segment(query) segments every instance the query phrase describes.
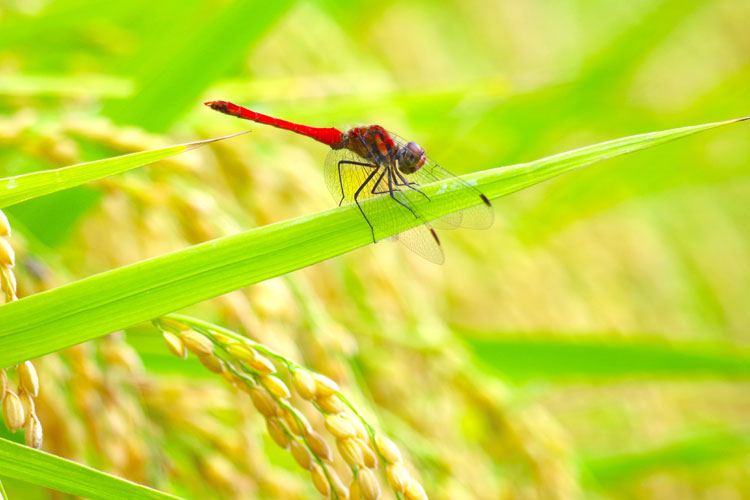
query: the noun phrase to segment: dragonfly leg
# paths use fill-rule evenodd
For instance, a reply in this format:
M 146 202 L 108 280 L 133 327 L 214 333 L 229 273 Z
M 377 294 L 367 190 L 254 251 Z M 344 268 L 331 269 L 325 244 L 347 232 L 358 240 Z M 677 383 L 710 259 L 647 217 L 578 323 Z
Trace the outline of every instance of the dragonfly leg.
M 372 189 L 371 192 L 373 194 L 389 194 L 393 188 L 389 187 L 385 190 L 377 190 L 383 177 L 387 172 L 388 168 L 384 168 L 383 172 L 378 178 L 374 184 Z M 389 182 L 391 177 L 389 174 Z
M 394 194 L 393 183 L 393 179 L 391 174 L 389 170 L 388 180 L 389 188 L 389 193 L 391 198 L 409 210 L 417 219 L 419 218 L 412 208 L 402 201 L 396 198 Z
M 389 182 L 388 190 L 380 191 L 376 191 L 377 187 L 386 171 L 384 171 L 374 184 L 373 188 L 371 191 L 372 194 L 384 194 L 388 193 L 396 202 L 400 204 L 406 208 L 417 218 L 419 218 L 412 208 L 400 200 L 395 197 L 394 191 L 401 191 L 399 190 L 393 190 L 393 182 L 392 175 L 389 174 L 388 178 Z M 396 181 L 396 185 L 402 185 L 397 183 Z
M 382 179 L 386 172 L 385 168 L 379 177 L 378 177 L 374 183 L 372 190 L 370 192 L 373 194 L 384 194 L 388 192 L 389 191 L 376 191 L 377 188 Z
M 376 241 L 374 234 L 374 229 L 371 223 L 364 212 L 358 201 L 358 197 L 363 189 L 375 175 L 378 171 L 377 167 L 371 172 L 365 180 L 360 186 L 354 194 L 353 199 L 369 226 L 372 234 L 374 244 Z
M 346 160 L 342 160 L 338 162 L 338 173 L 340 186 L 342 195 L 341 199 L 337 205 L 341 205 L 344 200 L 345 196 L 343 185 L 343 181 L 341 172 L 341 168 L 342 164 L 348 164 L 368 167 L 373 168 L 377 170 L 378 166 L 373 164 Z
M 396 185 L 404 185 L 410 188 L 411 189 L 416 191 L 423 195 L 428 201 L 431 201 L 429 197 L 420 189 L 416 187 L 416 183 L 412 183 L 408 182 L 398 170 L 396 170 L 396 173 L 399 178 L 403 181 L 403 184 L 399 184 L 397 179 L 396 181 Z

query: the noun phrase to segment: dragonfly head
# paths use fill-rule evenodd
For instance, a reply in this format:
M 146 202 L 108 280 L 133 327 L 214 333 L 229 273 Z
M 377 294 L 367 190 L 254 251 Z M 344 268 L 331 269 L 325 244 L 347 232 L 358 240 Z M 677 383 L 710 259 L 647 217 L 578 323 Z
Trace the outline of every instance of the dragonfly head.
M 426 160 L 425 152 L 419 145 L 414 142 L 408 142 L 401 150 L 399 156 L 399 170 L 405 174 L 410 174 L 415 172 L 422 167 Z

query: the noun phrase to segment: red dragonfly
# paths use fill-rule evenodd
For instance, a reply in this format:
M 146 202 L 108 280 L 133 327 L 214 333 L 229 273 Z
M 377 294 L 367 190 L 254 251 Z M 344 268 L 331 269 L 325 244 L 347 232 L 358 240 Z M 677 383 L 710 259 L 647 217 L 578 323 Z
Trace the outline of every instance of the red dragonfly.
M 222 113 L 287 130 L 306 136 L 332 147 L 325 163 L 325 176 L 327 187 L 339 204 L 355 203 L 369 226 L 374 241 L 392 235 L 389 226 L 407 218 L 420 220 L 422 224 L 391 237 L 401 242 L 412 251 L 434 263 L 443 264 L 444 256 L 439 239 L 434 229 L 465 227 L 476 229 L 486 229 L 493 223 L 494 213 L 487 197 L 474 187 L 449 172 L 427 157 L 423 149 L 414 142 L 408 142 L 377 125 L 356 127 L 344 132 L 336 128 L 321 128 L 302 125 L 258 113 L 226 101 L 209 101 L 204 104 Z M 443 180 L 455 180 L 462 187 L 440 195 L 453 197 L 457 203 L 467 195 L 476 196 L 478 204 L 463 210 L 459 204 L 454 213 L 429 222 L 424 208 L 420 210 L 404 193 L 410 190 L 429 200 L 428 196 L 420 189 L 420 185 Z

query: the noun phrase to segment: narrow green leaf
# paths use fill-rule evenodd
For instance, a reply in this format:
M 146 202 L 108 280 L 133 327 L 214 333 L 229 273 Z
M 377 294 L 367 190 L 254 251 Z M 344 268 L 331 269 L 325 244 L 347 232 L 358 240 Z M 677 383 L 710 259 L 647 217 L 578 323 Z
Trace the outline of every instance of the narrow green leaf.
M 692 435 L 651 449 L 603 457 L 593 457 L 583 458 L 580 462 L 584 482 L 604 488 L 615 487 L 625 482 L 637 480 L 645 474 L 653 472 L 663 473 L 669 469 L 697 468 L 737 457 L 747 457 L 750 450 L 750 432 L 746 429 L 734 429 Z
M 0 470 L 3 476 L 93 500 L 119 500 L 123 499 L 138 500 L 180 500 L 178 497 L 110 475 L 87 466 L 0 438 Z
M 504 378 L 517 380 L 542 379 L 553 382 L 590 381 L 604 382 L 636 377 L 659 378 L 692 377 L 709 377 L 750 378 L 750 352 L 743 352 L 731 345 L 715 343 L 668 343 L 646 338 L 617 339 L 613 338 L 549 335 L 523 336 L 498 333 L 491 338 L 467 339 L 473 353 L 486 367 Z
M 700 132 L 750 119 L 750 116 L 737 119 L 638 135 L 606 142 L 563 153 L 520 165 L 475 173 L 465 177 L 465 179 L 477 179 L 478 184 L 486 195 L 491 198 L 499 197 L 565 173 L 600 161 L 656 146 Z
M 371 243 L 371 234 L 356 206 L 348 205 L 218 239 L 94 276 L 42 293 L 0 306 L 0 366 L 7 366 L 52 352 L 154 318 L 181 308 L 321 261 Z M 734 120 L 634 136 L 584 148 L 526 164 L 475 173 L 463 178 L 479 188 L 490 198 L 496 198 L 595 162 L 657 145 L 681 137 L 738 121 Z M 410 191 L 406 193 L 417 208 L 429 218 L 436 218 L 478 203 L 477 197 L 460 189 L 459 181 L 431 183 L 422 188 L 431 201 Z M 377 235 L 382 237 L 400 232 L 419 224 L 418 220 L 404 219 L 393 223 L 385 209 L 391 200 L 381 197 L 366 201 L 373 209 L 371 219 L 376 227 L 391 227 L 390 232 Z
M 129 154 L 70 166 L 57 169 L 41 171 L 0 179 L 0 208 L 33 198 L 76 186 L 95 180 L 149 164 L 204 145 L 238 135 L 234 134 L 226 136 Z

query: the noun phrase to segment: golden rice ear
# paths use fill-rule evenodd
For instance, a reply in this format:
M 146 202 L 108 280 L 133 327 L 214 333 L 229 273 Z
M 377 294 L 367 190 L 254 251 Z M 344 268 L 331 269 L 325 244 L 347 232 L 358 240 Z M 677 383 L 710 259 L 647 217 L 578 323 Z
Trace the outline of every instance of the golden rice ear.
M 35 413 L 32 413 L 27 420 L 25 431 L 25 441 L 28 446 L 37 449 L 41 448 L 43 440 L 43 430 L 40 422 Z
M 11 268 L 15 267 L 15 253 L 13 249 L 8 241 L 0 237 L 0 266 Z
M 314 464 L 311 453 L 307 447 L 301 442 L 295 439 L 291 441 L 290 449 L 292 455 L 295 460 L 303 469 L 308 470 L 312 470 L 313 464 Z
M 266 419 L 267 430 L 269 434 L 279 447 L 283 449 L 288 449 L 290 445 L 290 437 L 288 432 L 278 418 L 274 417 L 271 417 Z
M 360 493 L 362 500 L 378 500 L 381 495 L 381 491 L 380 486 L 376 477 L 372 470 L 368 469 L 360 469 L 358 473 L 357 480 L 359 483 Z
M 398 463 L 402 461 L 401 453 L 396 446 L 391 440 L 379 433 L 375 437 L 375 443 L 377 450 L 389 464 Z
M 191 330 L 182 333 L 181 340 L 190 351 L 199 356 L 204 355 L 202 356 L 208 355 L 213 353 L 214 346 L 210 339 L 199 333 Z
M 339 392 L 338 384 L 329 378 L 321 374 L 313 373 L 312 376 L 315 384 L 316 396 L 329 396 Z
M 364 457 L 360 443 L 356 439 L 348 438 L 347 438 L 337 440 L 337 448 L 343 459 L 352 467 L 358 468 L 366 466 L 365 465 Z
M 427 496 L 424 489 L 421 484 L 412 478 L 406 488 L 405 493 L 405 498 L 408 500 L 428 500 Z
M 305 369 L 258 343 L 232 336 L 230 331 L 218 338 L 214 333 L 204 334 L 199 332 L 214 332 L 217 328 L 198 320 L 182 318 L 185 323 L 173 323 L 169 317 L 157 320 L 153 323 L 161 328 L 167 347 L 172 353 L 182 357 L 190 349 L 208 369 L 217 373 L 249 396 L 254 407 L 264 417 L 268 434 L 279 447 L 289 452 L 300 467 L 310 472 L 314 487 L 323 494 L 335 493 L 340 499 L 357 498 L 372 500 L 380 498 L 381 491 L 375 471 L 383 462 L 385 475 L 394 491 L 406 495 L 412 479 L 402 464 L 402 456 L 395 444 L 368 424 L 342 392 L 338 384 L 324 375 Z M 352 469 L 355 477 L 349 489 L 344 485 L 335 468 Z M 338 451 L 335 455 L 324 434 L 329 431 Z M 31 381 L 31 364 L 21 368 Z M 412 494 L 419 494 L 419 488 L 411 485 Z M 318 414 L 307 417 L 302 409 Z M 289 380 L 297 398 L 284 380 Z M 31 408 L 25 414 L 34 414 Z
M 12 268 L 0 266 L 0 292 L 3 292 L 6 302 L 11 302 L 17 300 L 17 283 L 15 275 Z
M 325 464 L 326 471 L 328 472 L 328 477 L 332 486 L 333 490 L 340 500 L 349 500 L 349 490 L 344 484 L 337 472 L 329 464 Z
M 310 400 L 316 395 L 316 383 L 311 373 L 303 369 L 297 369 L 292 373 L 293 384 L 296 391 L 303 399 Z
M 28 422 L 29 417 L 36 412 L 34 400 L 31 395 L 21 388 L 19 388 L 18 397 L 20 399 L 24 412 L 25 418 L 24 423 Z
M 337 439 L 346 439 L 356 436 L 356 431 L 353 425 L 345 418 L 340 414 L 326 415 L 325 422 L 326 429 Z
M 314 431 L 309 431 L 305 436 L 305 440 L 311 451 L 320 459 L 326 461 L 332 461 L 332 452 L 326 440 L 318 433 Z
M 22 403 L 20 399 L 14 391 L 7 391 L 3 401 L 3 416 L 5 424 L 9 431 L 14 432 L 23 427 L 26 417 Z
M 260 380 L 261 384 L 265 386 L 270 393 L 279 398 L 287 399 L 291 397 L 291 393 L 285 384 L 277 377 L 270 375 L 261 375 Z
M 256 356 L 254 352 L 250 347 L 245 344 L 238 342 L 233 341 L 224 347 L 227 352 L 236 359 L 248 362 L 255 360 Z
M 316 397 L 315 400 L 322 410 L 327 413 L 334 414 L 343 412 L 346 408 L 345 404 L 341 400 L 336 394 L 322 397 Z
M 198 355 L 198 360 L 208 369 L 214 373 L 219 374 L 223 374 L 225 370 L 224 364 L 222 360 L 212 354 L 207 354 L 205 355 Z
M 349 493 L 348 500 L 361 500 L 360 487 L 359 483 L 356 478 L 352 480 L 349 489 Z
M 257 387 L 250 390 L 250 396 L 253 404 L 258 411 L 264 416 L 268 418 L 276 416 L 278 413 L 278 407 L 276 403 L 266 390 Z
M 8 220 L 2 210 L 0 210 L 0 237 L 9 236 L 11 235 L 11 228 Z
M 186 359 L 188 353 L 187 349 L 185 345 L 179 337 L 170 331 L 164 330 L 162 333 L 163 338 L 168 349 L 172 354 L 181 359 Z
M 389 483 L 395 492 L 404 493 L 411 480 L 411 478 L 405 467 L 400 463 L 395 463 L 387 466 L 386 472 Z
M 267 358 L 261 355 L 256 352 L 253 359 L 248 363 L 252 368 L 260 372 L 270 374 L 275 373 L 276 369 L 272 362 Z
M 323 496 L 328 496 L 330 492 L 330 486 L 325 474 L 324 470 L 321 466 L 316 463 L 312 465 L 311 475 L 312 473 L 312 480 L 315 487 Z
M 282 409 L 281 414 L 291 432 L 298 436 L 302 437 L 312 431 L 312 427 L 308 420 L 303 413 L 293 406 L 289 406 Z

